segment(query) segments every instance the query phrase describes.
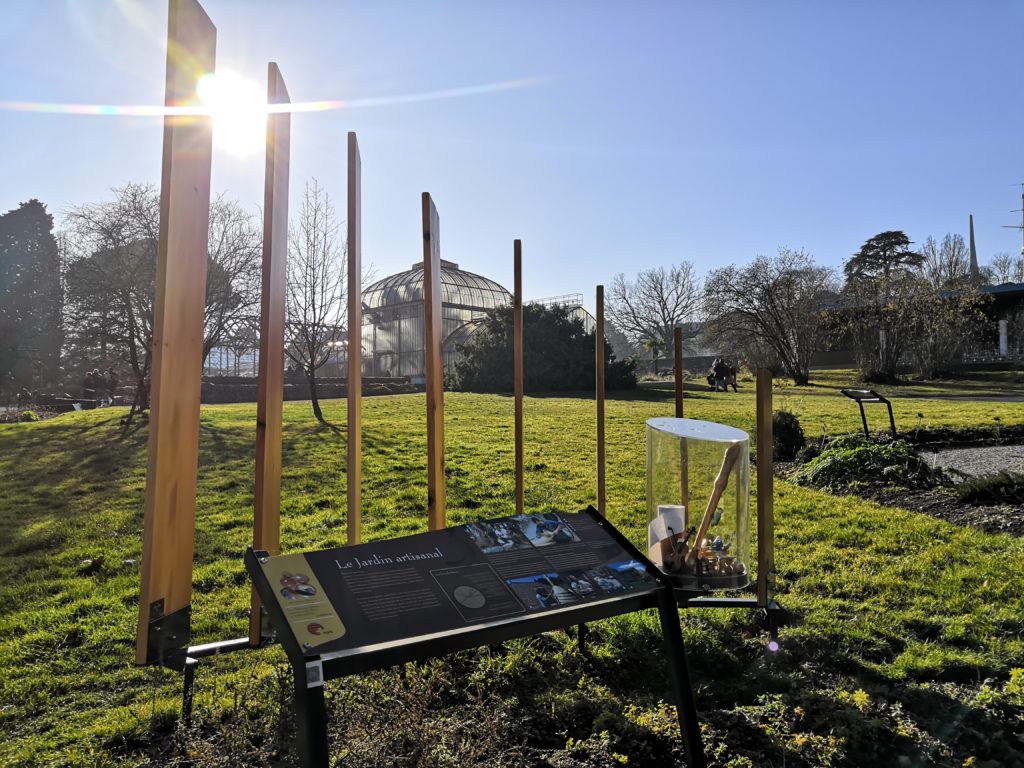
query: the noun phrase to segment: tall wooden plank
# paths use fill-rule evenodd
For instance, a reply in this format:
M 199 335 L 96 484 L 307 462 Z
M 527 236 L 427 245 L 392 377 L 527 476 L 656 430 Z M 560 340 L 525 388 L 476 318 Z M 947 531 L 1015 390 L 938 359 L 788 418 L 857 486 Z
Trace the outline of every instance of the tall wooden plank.
M 423 286 L 424 302 L 424 346 L 426 385 L 428 486 L 428 523 L 430 531 L 445 527 L 444 425 L 442 338 L 443 328 L 440 271 L 439 224 L 438 213 L 429 193 L 422 193 L 423 250 L 424 278 Z
M 282 425 L 284 370 L 284 337 L 286 293 L 290 140 L 290 112 L 268 113 L 265 165 L 261 306 L 259 345 L 253 547 L 257 550 L 265 550 L 274 555 L 280 554 L 280 524 Z M 287 104 L 290 100 L 284 81 L 276 62 L 268 64 L 267 104 Z M 253 589 L 250 619 L 250 643 L 254 645 L 261 643 L 261 610 L 258 596 Z
M 362 422 L 361 404 L 362 394 L 362 365 L 361 330 L 362 326 L 361 279 L 361 160 L 356 133 L 348 132 L 347 205 L 347 291 L 348 299 L 347 334 L 347 544 L 358 544 L 361 540 Z
M 683 361 L 682 328 L 678 326 L 674 328 L 674 371 L 675 393 L 675 418 L 683 418 L 684 413 L 683 404 Z
M 522 259 L 522 242 L 517 238 L 514 242 L 514 284 L 513 301 L 514 363 L 515 441 L 515 488 L 516 514 L 520 515 L 524 513 L 524 433 L 523 410 L 524 384 L 523 353 Z
M 756 453 L 757 459 L 756 478 L 757 482 L 758 558 L 757 589 L 758 606 L 766 607 L 772 596 L 774 575 L 774 533 L 773 500 L 774 496 L 773 449 L 772 377 L 768 369 L 760 368 L 756 372 L 756 430 L 757 442 Z
M 598 285 L 596 289 L 595 365 L 596 403 L 597 437 L 597 472 L 598 500 L 597 509 L 602 515 L 606 515 L 605 441 L 605 360 L 604 351 L 605 329 L 604 306 L 604 285 Z
M 188 644 L 198 453 L 199 413 L 209 216 L 212 134 L 209 116 L 167 116 L 164 121 L 164 133 L 153 339 L 153 358 L 141 582 L 136 651 L 137 664 L 161 662 L 169 652 Z M 196 106 L 196 86 L 200 77 L 215 70 L 216 29 L 196 0 L 169 0 L 166 84 L 166 106 Z M 175 638 L 152 628 L 174 613 Z
M 683 391 L 683 360 L 682 327 L 674 327 L 674 350 L 675 406 L 675 418 L 684 418 Z M 680 479 L 680 503 L 689 509 L 688 484 L 688 445 L 686 440 L 680 440 L 680 464 L 681 468 Z

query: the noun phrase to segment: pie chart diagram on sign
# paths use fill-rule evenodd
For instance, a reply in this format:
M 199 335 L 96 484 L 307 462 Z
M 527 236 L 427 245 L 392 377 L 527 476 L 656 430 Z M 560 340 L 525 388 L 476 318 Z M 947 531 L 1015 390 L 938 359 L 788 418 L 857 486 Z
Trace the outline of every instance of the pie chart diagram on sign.
M 466 608 L 475 609 L 481 608 L 485 605 L 486 601 L 485 597 L 481 591 L 471 586 L 462 585 L 455 588 L 452 594 L 455 601 Z

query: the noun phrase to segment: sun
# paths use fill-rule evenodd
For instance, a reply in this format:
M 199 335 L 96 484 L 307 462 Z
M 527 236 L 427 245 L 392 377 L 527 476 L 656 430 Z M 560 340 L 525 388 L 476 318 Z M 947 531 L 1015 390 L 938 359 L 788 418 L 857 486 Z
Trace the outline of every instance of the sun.
M 214 145 L 236 155 L 245 155 L 260 151 L 265 147 L 267 109 L 265 95 L 258 84 L 229 70 L 203 75 L 197 83 L 197 95 L 203 107 L 208 109 L 212 121 Z

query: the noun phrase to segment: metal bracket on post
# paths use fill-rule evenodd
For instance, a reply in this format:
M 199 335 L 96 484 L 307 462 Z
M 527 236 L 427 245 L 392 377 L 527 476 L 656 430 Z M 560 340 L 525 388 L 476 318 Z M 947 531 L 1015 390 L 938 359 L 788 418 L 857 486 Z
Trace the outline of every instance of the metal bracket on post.
M 277 639 L 276 630 L 273 626 L 270 616 L 266 609 L 261 606 L 260 611 L 261 645 L 265 645 L 275 643 Z
M 150 604 L 147 652 L 147 663 L 153 663 L 180 671 L 184 669 L 190 635 L 191 609 L 190 605 L 168 614 L 164 614 L 164 600 L 162 598 Z

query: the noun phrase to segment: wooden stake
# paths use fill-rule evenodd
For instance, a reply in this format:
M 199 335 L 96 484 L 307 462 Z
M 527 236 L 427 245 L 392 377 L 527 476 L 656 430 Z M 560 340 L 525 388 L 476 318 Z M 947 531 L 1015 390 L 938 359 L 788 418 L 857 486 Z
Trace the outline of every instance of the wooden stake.
M 443 371 L 442 344 L 443 323 L 440 273 L 439 222 L 438 213 L 429 193 L 422 193 L 422 208 L 424 269 L 423 291 L 424 301 L 424 346 L 426 385 L 427 426 L 428 500 L 428 524 L 430 530 L 444 528 L 446 524 L 445 504 Z
M 153 337 L 153 359 L 141 583 L 135 660 L 140 665 L 164 660 L 164 646 L 150 649 L 150 625 L 168 614 L 183 612 L 179 626 L 189 626 L 197 474 L 203 327 L 210 205 L 211 123 L 208 116 L 165 116 Z M 196 86 L 199 78 L 215 69 L 216 28 L 196 0 L 169 0 L 166 84 L 166 106 L 197 106 Z M 175 646 L 188 645 L 190 631 L 173 639 Z
M 348 294 L 347 345 L 347 544 L 358 544 L 361 540 L 361 490 L 362 468 L 361 411 L 362 379 L 361 330 L 362 326 L 361 281 L 361 162 L 356 133 L 348 132 L 347 242 L 347 290 Z
M 285 303 L 286 294 L 290 133 L 290 112 L 268 114 L 265 165 L 261 308 L 259 342 L 253 548 L 276 555 L 280 553 L 280 515 Z M 268 104 L 289 104 L 287 88 L 276 63 L 268 64 Z M 260 602 L 253 588 L 250 617 L 250 645 L 262 643 Z
M 514 345 L 515 456 L 515 489 L 516 515 L 524 514 L 524 433 L 523 410 L 524 384 L 523 353 L 523 316 L 522 293 L 522 242 L 517 238 L 514 242 L 514 282 L 513 305 Z
M 674 354 L 675 362 L 674 367 L 675 389 L 675 418 L 683 418 L 684 414 L 683 405 L 683 371 L 682 328 L 674 327 Z M 680 441 L 680 503 L 686 506 L 689 514 L 688 481 L 688 446 L 685 438 Z
M 683 363 L 682 328 L 678 326 L 674 328 L 674 369 L 675 391 L 675 418 L 683 418 L 684 414 L 683 403 Z
M 758 553 L 757 598 L 759 607 L 767 607 L 774 590 L 774 504 L 772 380 L 771 372 L 760 367 L 756 372 L 756 433 L 757 443 L 756 450 L 757 464 L 756 471 L 757 491 Z
M 602 515 L 606 515 L 605 439 L 605 384 L 604 347 L 605 331 L 604 308 L 604 285 L 598 285 L 596 289 L 595 365 L 597 426 L 597 460 L 598 510 Z

